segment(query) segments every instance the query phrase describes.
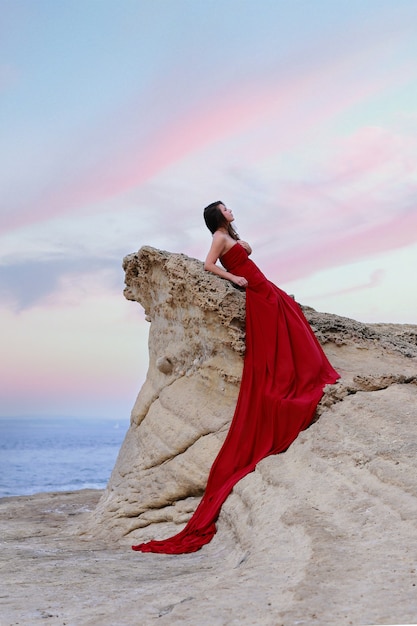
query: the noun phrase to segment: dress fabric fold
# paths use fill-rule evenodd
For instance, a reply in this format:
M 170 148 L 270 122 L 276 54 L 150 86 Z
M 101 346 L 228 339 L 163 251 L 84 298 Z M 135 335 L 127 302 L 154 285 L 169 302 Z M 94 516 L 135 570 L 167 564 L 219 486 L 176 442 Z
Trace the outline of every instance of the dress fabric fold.
M 246 299 L 246 349 L 240 389 L 234 414 L 227 436 L 211 468 L 204 494 L 196 510 L 183 530 L 168 539 L 151 541 L 131 547 L 135 551 L 174 554 L 194 552 L 210 541 L 216 532 L 215 524 L 222 505 L 235 484 L 243 477 L 254 470 L 258 462 L 267 456 L 285 451 L 296 438 L 300 431 L 308 427 L 313 418 L 316 407 L 322 396 L 324 385 L 335 383 L 339 376 L 328 360 L 299 306 L 293 299 L 266 278 L 256 265 L 251 261 L 242 245 L 236 243 L 220 260 L 229 272 L 247 278 Z

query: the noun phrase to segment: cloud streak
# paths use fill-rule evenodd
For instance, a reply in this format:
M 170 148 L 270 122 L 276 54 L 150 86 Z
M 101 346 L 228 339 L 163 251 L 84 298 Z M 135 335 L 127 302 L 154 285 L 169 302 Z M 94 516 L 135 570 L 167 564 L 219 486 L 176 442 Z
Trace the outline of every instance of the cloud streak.
M 47 261 L 32 261 L 12 265 L 0 266 L 0 297 L 3 304 L 7 303 L 15 311 L 19 312 L 42 303 L 46 303 L 51 296 L 61 290 L 63 282 L 67 280 L 76 284 L 82 283 L 82 277 L 93 274 L 97 275 L 97 287 L 106 288 L 112 288 L 120 292 L 122 291 L 122 272 L 113 260 L 96 259 L 88 258 L 80 259 L 74 260 L 58 259 Z
M 386 275 L 386 271 L 381 268 L 373 271 L 369 278 L 366 282 L 356 284 L 352 286 L 341 289 L 328 292 L 324 292 L 319 294 L 315 294 L 314 298 L 320 299 L 318 298 L 324 299 L 329 298 L 338 297 L 363 291 L 371 289 L 381 285 Z
M 253 165 L 270 155 L 285 155 L 288 149 L 305 141 L 306 134 L 393 86 L 411 77 L 407 68 L 370 79 L 363 69 L 359 76 L 352 78 L 352 70 L 344 53 L 321 66 L 321 55 L 315 65 L 311 60 L 302 73 L 292 74 L 288 70 L 268 76 L 250 76 L 240 84 L 216 85 L 210 97 L 205 94 L 188 102 L 187 96 L 168 113 L 152 106 L 154 95 L 149 94 L 144 104 L 125 107 L 119 113 L 104 117 L 99 125 L 85 132 L 82 128 L 82 143 L 78 140 L 62 149 L 62 155 L 40 183 L 38 190 L 28 197 L 23 190 L 12 194 L 0 215 L 0 230 L 4 232 L 72 212 L 99 211 L 102 202 L 142 185 L 183 159 L 190 158 L 215 144 L 221 145 L 221 151 L 236 159 L 233 141 L 248 134 L 249 144 L 237 159 L 244 165 Z M 159 85 L 160 99 L 171 101 L 175 92 L 175 84 Z M 337 89 L 334 88 L 334 75 L 338 75 Z

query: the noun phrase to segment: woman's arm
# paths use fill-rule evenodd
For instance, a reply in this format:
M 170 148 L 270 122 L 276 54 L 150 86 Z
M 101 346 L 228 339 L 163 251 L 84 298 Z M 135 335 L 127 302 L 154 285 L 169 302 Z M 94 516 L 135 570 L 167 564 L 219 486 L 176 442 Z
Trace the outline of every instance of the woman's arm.
M 232 282 L 241 287 L 246 287 L 248 284 L 247 280 L 243 277 L 235 275 L 216 265 L 217 260 L 220 258 L 225 251 L 228 237 L 225 235 L 215 233 L 213 236 L 213 241 L 210 249 L 204 264 L 204 269 Z

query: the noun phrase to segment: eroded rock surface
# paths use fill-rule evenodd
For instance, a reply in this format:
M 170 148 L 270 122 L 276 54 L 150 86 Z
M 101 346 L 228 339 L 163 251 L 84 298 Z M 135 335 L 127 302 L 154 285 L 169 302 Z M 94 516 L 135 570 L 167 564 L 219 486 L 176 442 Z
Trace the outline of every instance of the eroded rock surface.
M 149 370 L 132 412 L 131 425 L 107 488 L 85 532 L 95 536 L 103 534 L 116 538 L 129 535 L 133 541 L 165 536 L 177 531 L 189 518 L 203 492 L 209 469 L 227 433 L 238 393 L 244 350 L 245 295 L 230 283 L 204 271 L 202 262 L 185 256 L 145 247 L 124 259 L 126 283 L 125 297 L 141 304 L 150 323 L 149 342 Z M 413 385 L 416 381 L 417 332 L 415 326 L 369 325 L 304 307 L 305 313 L 332 362 L 342 375 L 340 383 L 328 387 L 317 412 L 317 418 L 333 406 L 360 392 L 373 392 L 397 385 Z
M 99 505 L 89 532 L 95 533 L 100 529 L 117 537 L 158 523 L 161 530 L 165 522 L 183 523 L 188 518 L 204 488 L 210 466 L 225 437 L 235 405 L 241 373 L 244 339 L 245 295 L 230 284 L 204 272 L 201 262 L 179 254 L 172 254 L 147 247 L 125 258 L 126 283 L 125 296 L 140 303 L 144 308 L 147 319 L 151 322 L 149 334 L 149 367 L 146 379 L 132 411 L 131 426 L 121 450 L 107 489 Z

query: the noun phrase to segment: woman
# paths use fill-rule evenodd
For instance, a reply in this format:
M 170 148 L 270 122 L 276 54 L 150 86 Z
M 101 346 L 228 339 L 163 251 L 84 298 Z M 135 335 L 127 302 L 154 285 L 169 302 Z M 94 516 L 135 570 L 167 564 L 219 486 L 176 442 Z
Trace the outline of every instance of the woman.
M 227 279 L 241 287 L 248 287 L 248 280 L 242 276 L 237 276 L 227 271 L 223 270 L 216 265 L 217 260 L 222 258 L 224 254 L 230 250 L 237 241 L 246 251 L 250 255 L 252 251 L 248 243 L 241 240 L 232 225 L 234 218 L 232 211 L 219 201 L 211 204 L 204 211 L 204 218 L 207 226 L 213 235 L 213 242 L 204 265 L 204 269 Z
M 226 439 L 211 468 L 204 496 L 192 517 L 181 532 L 169 539 L 132 546 L 134 550 L 175 554 L 196 551 L 211 540 L 216 531 L 215 525 L 221 506 L 235 484 L 244 476 L 255 469 L 257 463 L 267 456 L 285 451 L 301 431 L 311 423 L 316 407 L 322 396 L 324 386 L 335 382 L 340 377 L 330 364 L 300 308 L 293 299 L 268 280 L 249 258 L 251 251 L 250 245 L 241 240 L 232 225 L 234 214 L 219 200 L 204 209 L 205 223 L 213 235 L 213 241 L 204 265 L 205 269 L 246 289 L 246 349 L 240 389 L 234 416 Z M 220 259 L 224 269 L 215 264 Z

